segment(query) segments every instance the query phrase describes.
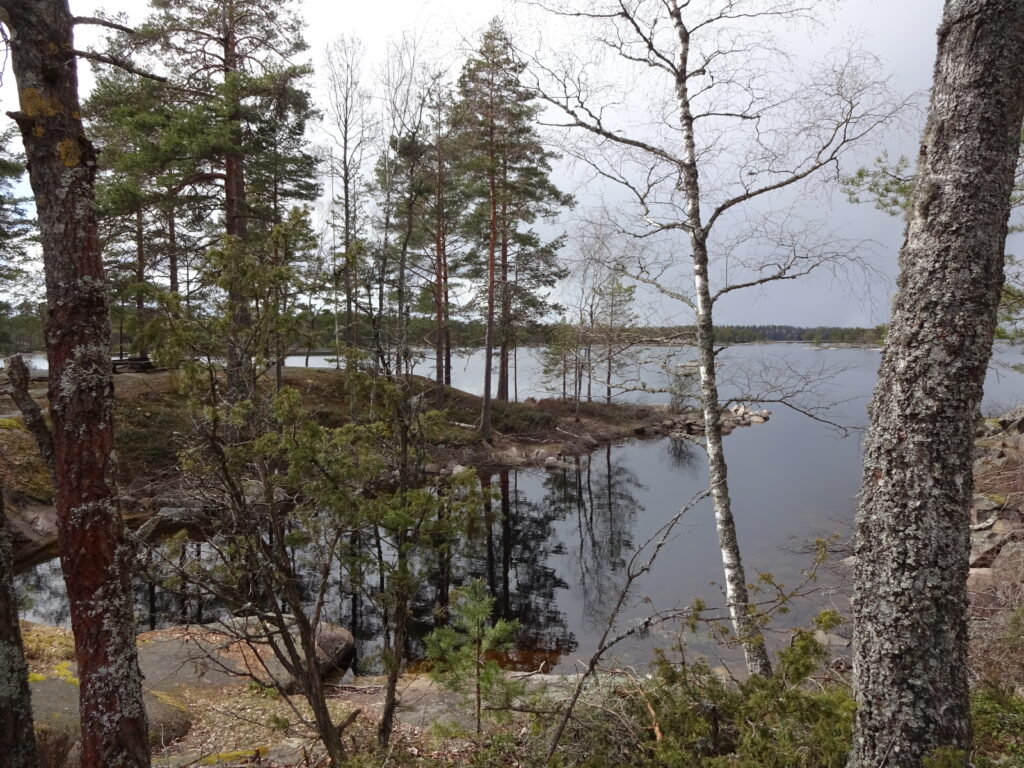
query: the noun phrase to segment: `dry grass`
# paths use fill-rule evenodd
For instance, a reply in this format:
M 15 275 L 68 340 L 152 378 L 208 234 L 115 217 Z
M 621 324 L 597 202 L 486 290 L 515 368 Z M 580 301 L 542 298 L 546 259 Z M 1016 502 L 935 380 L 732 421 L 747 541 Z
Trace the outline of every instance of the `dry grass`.
M 75 660 L 73 635 L 69 630 L 21 620 L 20 624 L 25 656 L 31 672 L 46 674 L 50 672 L 53 666 L 63 662 L 71 662 Z

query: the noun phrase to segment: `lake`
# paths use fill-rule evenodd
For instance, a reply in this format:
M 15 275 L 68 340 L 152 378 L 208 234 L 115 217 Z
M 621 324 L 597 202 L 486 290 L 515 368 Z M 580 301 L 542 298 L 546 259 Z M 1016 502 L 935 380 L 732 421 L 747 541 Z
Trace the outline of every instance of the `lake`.
M 563 670 L 591 654 L 622 583 L 624 570 L 635 546 L 649 539 L 688 500 L 706 486 L 706 461 L 698 447 L 663 438 L 622 441 L 570 462 L 569 467 L 550 470 L 533 469 L 484 474 L 482 479 L 500 492 L 492 527 L 479 535 L 460 564 L 466 573 L 489 581 L 500 612 L 522 621 L 520 667 L 534 666 L 542 660 Z M 832 409 L 815 415 L 852 428 L 845 437 L 835 428 L 779 404 L 765 404 L 774 414 L 766 424 L 736 429 L 725 441 L 733 506 L 748 582 L 764 571 L 789 586 L 796 583 L 811 557 L 800 550 L 816 537 L 849 535 L 860 479 L 860 437 L 879 359 L 878 350 L 774 344 L 734 346 L 721 355 L 727 397 L 739 391 L 769 393 L 766 371 L 781 376 L 790 394 L 798 390 L 798 371 L 812 371 L 818 386 L 801 396 L 804 407 L 834 402 Z M 697 596 L 720 606 L 721 564 L 709 502 L 704 502 L 688 512 L 652 570 L 639 581 L 624 620 L 687 605 Z M 68 623 L 59 566 L 55 559 L 17 577 L 17 585 L 33 601 L 23 617 L 58 624 Z M 999 412 L 1024 401 L 1024 377 L 1004 367 L 1024 361 L 1020 349 L 1000 344 L 986 383 L 984 410 Z M 624 367 L 618 375 L 628 389 L 658 390 L 666 379 L 658 363 L 680 350 L 653 348 L 644 350 L 645 365 Z M 545 384 L 538 350 L 520 350 L 518 364 L 519 398 L 551 396 L 551 385 Z M 670 625 L 643 638 L 624 642 L 613 655 L 626 664 L 649 660 L 652 648 L 671 646 L 679 626 Z M 475 353 L 453 360 L 453 385 L 479 394 L 483 354 Z M 781 621 L 779 627 L 793 626 L 842 598 L 823 589 Z M 150 600 L 157 610 L 176 610 L 172 600 L 140 586 L 140 622 L 148 625 Z M 615 398 L 667 402 L 665 393 L 630 391 Z M 333 618 L 351 624 L 349 603 L 339 600 Z M 361 633 L 372 648 L 373 622 L 364 622 Z M 415 373 L 431 376 L 430 359 L 418 364 Z M 331 366 L 325 358 L 311 357 L 311 365 Z M 697 650 L 714 650 L 698 641 Z

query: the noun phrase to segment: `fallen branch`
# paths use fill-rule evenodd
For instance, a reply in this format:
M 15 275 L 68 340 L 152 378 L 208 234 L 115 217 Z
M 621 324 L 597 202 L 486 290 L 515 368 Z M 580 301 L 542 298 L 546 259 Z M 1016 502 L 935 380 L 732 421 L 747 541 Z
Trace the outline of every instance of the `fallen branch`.
M 697 494 L 664 525 L 634 552 L 627 569 L 627 577 L 612 609 L 597 647 L 588 661 L 586 669 L 580 676 L 560 719 L 548 749 L 546 762 L 550 764 L 577 702 L 581 695 L 586 682 L 593 674 L 602 656 L 620 641 L 634 634 L 647 630 L 655 620 L 652 616 L 639 622 L 610 638 L 619 614 L 625 605 L 634 582 L 650 570 L 662 548 L 668 543 L 675 528 L 685 513 L 710 494 L 706 489 Z M 641 555 L 646 551 L 650 553 L 643 565 L 638 565 Z
M 10 387 L 8 391 L 23 416 L 27 430 L 34 436 L 43 460 L 49 471 L 54 488 L 56 488 L 55 463 L 52 434 L 43 417 L 42 410 L 29 393 L 29 370 L 21 354 L 9 356 L 5 362 Z

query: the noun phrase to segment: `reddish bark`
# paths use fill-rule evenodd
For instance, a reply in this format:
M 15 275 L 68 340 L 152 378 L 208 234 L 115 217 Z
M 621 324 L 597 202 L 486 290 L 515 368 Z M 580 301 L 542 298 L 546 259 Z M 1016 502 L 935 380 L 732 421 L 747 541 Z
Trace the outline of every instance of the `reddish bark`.
M 113 392 L 109 343 L 109 315 L 94 209 L 95 150 L 84 133 L 80 117 L 71 17 L 66 0 L 0 0 L 0 12 L 11 31 L 12 63 L 19 91 L 20 111 L 13 114 L 23 137 L 41 233 L 49 314 L 45 336 L 49 363 L 49 392 L 57 489 L 58 531 L 62 566 L 66 580 L 80 685 L 83 768 L 149 766 L 149 746 L 136 649 L 130 585 L 130 560 L 113 480 Z

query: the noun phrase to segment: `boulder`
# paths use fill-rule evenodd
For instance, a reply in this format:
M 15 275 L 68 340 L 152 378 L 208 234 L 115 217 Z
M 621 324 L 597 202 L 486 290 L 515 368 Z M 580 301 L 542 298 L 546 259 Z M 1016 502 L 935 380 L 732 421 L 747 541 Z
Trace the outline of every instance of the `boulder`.
M 298 691 L 298 683 L 277 658 L 269 642 L 269 636 L 277 635 L 276 630 L 265 631 L 261 622 L 256 617 L 233 617 L 201 628 L 209 631 L 205 636 L 196 633 L 200 628 L 185 628 L 187 646 L 186 651 L 197 673 L 205 677 L 213 669 L 215 679 L 219 677 L 218 670 L 227 670 L 229 674 L 251 676 L 265 685 L 278 687 L 287 692 Z M 324 680 L 337 680 L 348 670 L 355 657 L 355 640 L 351 633 L 341 626 L 322 621 L 316 630 L 316 661 Z M 299 644 L 298 632 L 291 629 L 290 633 L 295 644 Z M 238 639 L 232 644 L 229 639 Z
M 37 741 L 40 753 L 40 765 L 56 768 L 77 768 L 81 765 L 80 746 L 81 733 L 78 708 L 79 686 L 73 678 L 45 678 L 30 683 Z M 144 692 L 144 700 L 149 726 L 150 746 L 157 748 L 179 739 L 187 733 L 191 724 L 190 714 L 184 704 L 166 693 Z
M 355 657 L 355 640 L 350 631 L 338 625 L 321 621 L 318 627 L 316 635 L 316 647 L 317 659 L 321 675 L 327 679 L 341 678 L 350 667 Z
M 837 634 L 827 633 L 819 629 L 814 631 L 814 639 L 827 648 L 848 648 L 851 643 L 850 639 L 841 636 Z

